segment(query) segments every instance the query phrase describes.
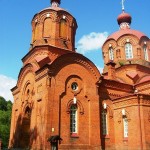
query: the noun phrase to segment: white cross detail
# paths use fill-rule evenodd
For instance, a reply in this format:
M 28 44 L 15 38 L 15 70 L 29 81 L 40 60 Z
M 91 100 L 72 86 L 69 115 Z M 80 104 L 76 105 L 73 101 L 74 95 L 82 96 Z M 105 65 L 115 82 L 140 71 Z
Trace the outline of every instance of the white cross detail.
M 125 0 L 122 0 L 122 10 L 124 11 L 125 8 L 124 5 Z

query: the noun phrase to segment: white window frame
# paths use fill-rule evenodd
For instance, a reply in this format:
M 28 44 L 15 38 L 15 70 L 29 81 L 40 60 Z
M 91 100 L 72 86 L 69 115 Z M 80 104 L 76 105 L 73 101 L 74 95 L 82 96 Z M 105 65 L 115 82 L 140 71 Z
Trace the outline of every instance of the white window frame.
M 103 110 L 102 113 L 102 134 L 104 135 L 108 135 L 108 116 L 107 118 L 108 115 L 106 110 Z
M 147 46 L 145 45 L 143 46 L 144 52 L 144 58 L 147 62 L 149 60 L 148 55 Z
M 125 44 L 125 51 L 126 59 L 132 59 L 133 57 L 133 55 L 132 44 L 128 42 Z
M 70 132 L 73 133 L 77 133 L 77 122 L 78 124 L 77 119 L 77 106 L 73 104 L 72 106 L 71 104 L 70 111 Z M 73 109 L 73 107 L 74 107 L 74 108 Z
M 128 120 L 126 116 L 124 117 L 123 118 L 123 126 L 124 134 L 124 138 L 127 138 L 128 136 Z
M 114 60 L 114 51 L 112 47 L 110 47 L 109 50 L 109 58 L 110 60 Z

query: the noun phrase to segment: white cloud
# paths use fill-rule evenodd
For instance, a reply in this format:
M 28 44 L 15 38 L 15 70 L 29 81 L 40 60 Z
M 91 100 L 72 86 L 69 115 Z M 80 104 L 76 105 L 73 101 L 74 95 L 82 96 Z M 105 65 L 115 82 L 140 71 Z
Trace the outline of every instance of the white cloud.
M 101 74 L 103 73 L 103 68 L 99 66 L 96 65 Z
M 0 75 L 0 96 L 4 97 L 6 100 L 10 100 L 13 101 L 13 97 L 11 91 L 9 90 L 15 86 L 17 81 L 16 80 L 11 78 L 4 75 Z
M 108 33 L 106 32 L 101 33 L 91 32 L 90 34 L 86 35 L 85 35 L 82 37 L 81 38 L 77 43 L 76 48 L 77 46 L 77 52 L 84 54 L 85 53 L 91 51 L 100 49 L 108 36 Z

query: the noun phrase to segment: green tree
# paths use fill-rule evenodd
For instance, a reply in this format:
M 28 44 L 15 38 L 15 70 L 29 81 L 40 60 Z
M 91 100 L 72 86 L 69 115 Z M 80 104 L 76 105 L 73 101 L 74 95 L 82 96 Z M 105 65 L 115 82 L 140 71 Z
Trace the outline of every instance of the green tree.
M 6 111 L 7 109 L 7 102 L 4 98 L 0 96 L 0 110 Z
M 8 146 L 9 138 L 10 131 L 10 127 L 11 115 L 12 103 L 11 101 L 7 101 L 2 97 L 0 97 L 0 136 L 2 140 L 3 146 L 5 148 L 9 147 Z

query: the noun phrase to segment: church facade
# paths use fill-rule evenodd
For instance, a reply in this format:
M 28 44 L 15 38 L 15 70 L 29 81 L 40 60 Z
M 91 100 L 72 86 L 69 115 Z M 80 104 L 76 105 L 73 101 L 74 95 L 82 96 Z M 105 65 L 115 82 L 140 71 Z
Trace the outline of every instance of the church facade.
M 150 40 L 146 35 L 139 31 L 130 29 L 130 25 L 132 20 L 131 16 L 123 10 L 117 19 L 120 29 L 109 36 L 103 45 L 102 50 L 104 62 L 104 69 L 102 75 L 92 61 L 75 51 L 75 36 L 77 27 L 77 23 L 74 17 L 67 11 L 59 7 L 61 0 L 51 0 L 51 7 L 44 9 L 35 15 L 32 20 L 32 38 L 30 50 L 22 59 L 23 65 L 20 71 L 17 84 L 12 90 L 14 101 L 12 112 L 11 127 L 9 144 L 9 148 L 15 148 L 39 150 L 55 150 L 59 149 L 66 150 L 99 150 L 103 149 L 114 150 L 126 149 L 133 150 L 143 150 L 150 149 L 150 60 Z

